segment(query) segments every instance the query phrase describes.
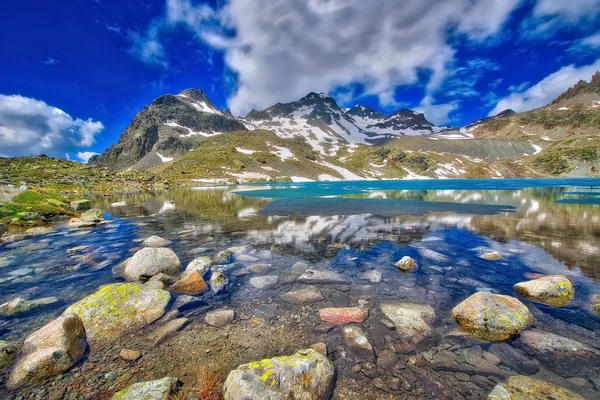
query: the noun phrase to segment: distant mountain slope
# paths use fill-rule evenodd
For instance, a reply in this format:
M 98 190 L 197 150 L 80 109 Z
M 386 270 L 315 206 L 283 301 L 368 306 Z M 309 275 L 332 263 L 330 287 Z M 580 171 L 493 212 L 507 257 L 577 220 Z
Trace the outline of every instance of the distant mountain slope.
M 104 166 L 116 169 L 126 169 L 132 167 L 144 169 L 160 163 L 191 150 L 206 138 L 223 133 L 247 129 L 243 124 L 231 116 L 219 111 L 202 91 L 194 89 L 187 89 L 177 95 L 165 95 L 156 99 L 137 114 L 123 133 L 118 142 L 110 147 L 102 154 L 91 159 L 89 163 L 93 165 Z

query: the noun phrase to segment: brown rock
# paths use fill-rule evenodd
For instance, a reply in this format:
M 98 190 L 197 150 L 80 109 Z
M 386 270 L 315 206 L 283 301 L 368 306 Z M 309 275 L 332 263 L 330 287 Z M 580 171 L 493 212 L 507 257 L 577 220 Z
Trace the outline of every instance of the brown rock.
M 204 292 L 208 290 L 208 286 L 204 280 L 201 275 L 196 272 L 188 272 L 180 279 L 171 286 L 170 289 L 175 292 L 180 293 L 191 295 L 196 295 Z
M 119 354 L 119 357 L 125 360 L 130 361 L 134 361 L 138 360 L 141 356 L 140 352 L 136 350 L 126 349 L 122 349 Z
M 361 323 L 365 320 L 367 316 L 367 312 L 357 307 L 349 307 L 347 308 L 326 308 L 319 310 L 320 317 L 323 321 L 332 323 L 338 325 L 343 325 L 354 322 L 355 323 Z

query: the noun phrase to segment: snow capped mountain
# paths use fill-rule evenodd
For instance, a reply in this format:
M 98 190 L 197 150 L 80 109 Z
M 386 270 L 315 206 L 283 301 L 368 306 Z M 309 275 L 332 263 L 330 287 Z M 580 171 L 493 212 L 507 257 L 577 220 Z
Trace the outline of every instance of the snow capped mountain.
M 452 129 L 447 127 L 437 127 L 425 119 L 424 115 L 407 109 L 400 110 L 390 115 L 382 113 L 367 106 L 357 105 L 351 108 L 340 109 L 333 98 L 325 94 L 311 93 L 298 101 L 284 104 L 280 103 L 261 111 L 253 110 L 242 120 L 249 129 L 265 129 L 273 131 L 282 138 L 303 137 L 314 149 L 322 154 L 335 155 L 340 144 L 371 144 L 376 140 L 399 136 L 432 135 Z

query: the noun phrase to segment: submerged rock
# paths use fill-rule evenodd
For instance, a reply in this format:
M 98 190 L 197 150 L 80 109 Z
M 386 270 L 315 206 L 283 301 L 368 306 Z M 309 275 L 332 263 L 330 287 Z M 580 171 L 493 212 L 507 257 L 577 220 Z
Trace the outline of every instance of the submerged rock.
M 171 394 L 177 389 L 178 379 L 174 377 L 166 377 L 159 380 L 140 382 L 134 384 L 125 389 L 114 394 L 111 400 L 168 400 Z
M 525 282 L 518 283 L 513 286 L 514 290 L 525 298 L 531 301 L 555 307 L 561 307 L 566 306 L 574 295 L 574 289 L 571 282 L 567 277 L 559 275 L 551 275 L 542 277 Z
M 546 400 L 550 399 L 555 400 L 585 400 L 581 396 L 563 387 L 547 382 L 519 375 L 509 377 L 505 382 L 496 386 L 488 396 L 488 400 Z
M 184 272 L 195 272 L 202 276 L 202 277 L 209 271 L 213 264 L 213 261 L 208 257 L 202 256 L 195 259 L 189 263 Z
M 400 271 L 404 272 L 408 272 L 412 270 L 414 268 L 415 264 L 414 260 L 410 257 L 408 256 L 404 256 L 403 258 L 396 263 L 396 265 Z
M 231 263 L 233 259 L 233 255 L 244 250 L 248 246 L 234 246 L 236 247 L 231 247 L 227 249 L 219 251 L 213 258 L 214 264 L 219 265 L 227 264 Z
M 284 302 L 295 304 L 306 304 L 318 302 L 324 300 L 323 296 L 319 289 L 314 286 L 310 286 L 305 288 L 299 289 L 282 294 L 280 297 Z
M 18 347 L 13 344 L 0 340 L 0 368 L 1 368 L 8 364 L 9 361 L 12 354 L 17 351 Z
M 483 259 L 490 261 L 494 261 L 502 259 L 502 255 L 499 253 L 495 251 L 491 251 L 493 252 L 488 252 L 481 255 L 480 257 Z
M 535 322 L 534 316 L 529 312 L 528 308 L 517 299 L 513 297 L 485 292 L 477 292 L 466 299 L 456 306 L 452 311 L 452 315 L 460 325 L 462 329 L 474 337 L 484 340 L 493 341 L 503 341 L 519 333 Z
M 104 216 L 102 210 L 98 209 L 91 209 L 89 210 L 84 212 L 80 217 L 81 220 L 85 222 L 99 222 L 104 220 Z
M 367 280 L 372 283 L 381 283 L 382 279 L 382 274 L 380 271 L 374 270 L 370 270 L 362 273 L 358 275 L 358 279 L 365 280 Z
M 514 341 L 514 345 L 533 357 L 547 368 L 565 377 L 600 376 L 600 351 L 577 341 L 555 334 L 536 329 L 532 329 L 524 332 Z
M 139 359 L 142 355 L 139 351 L 135 350 L 127 349 L 122 349 L 119 354 L 119 358 L 129 361 L 135 361 Z
M 208 286 L 200 274 L 194 272 L 190 272 L 183 275 L 182 278 L 175 282 L 169 289 L 175 292 L 191 295 L 196 295 L 204 292 L 208 290 Z
M 153 248 L 164 247 L 170 245 L 172 242 L 169 240 L 162 238 L 158 236 L 151 236 L 142 242 L 142 246 L 147 247 L 155 247 Z
M 250 278 L 249 283 L 254 288 L 261 290 L 267 290 L 272 288 L 276 286 L 279 280 L 279 275 L 273 275 L 271 276 L 266 276 L 254 277 Z
M 398 302 L 387 302 L 380 305 L 381 312 L 394 323 L 397 332 L 403 342 L 416 345 L 432 337 L 433 330 L 430 325 L 435 321 L 435 312 L 431 306 L 418 304 Z
M 171 250 L 167 248 L 143 248 L 137 252 L 130 258 L 125 266 L 123 273 L 124 278 L 129 281 L 139 281 L 143 279 L 147 279 L 159 273 L 164 273 L 170 275 L 174 275 L 180 272 L 182 266 L 176 254 Z
M 307 269 L 297 280 L 297 282 L 307 284 L 346 284 L 350 282 L 339 274 L 333 271 L 327 270 L 321 270 Z
M 158 345 L 183 328 L 188 322 L 188 318 L 178 318 L 170 321 L 159 327 L 153 331 L 148 337 L 152 341 L 154 345 Z
M 83 200 L 78 200 L 70 202 L 70 207 L 75 211 L 85 211 L 90 209 L 91 207 L 91 201 L 86 199 L 81 199 Z
M 225 290 L 225 288 L 229 283 L 229 281 L 227 277 L 221 272 L 215 272 L 211 275 L 210 282 L 210 287 L 213 293 L 217 294 Z
M 361 308 L 355 307 L 349 307 L 345 308 L 328 308 L 320 309 L 319 312 L 320 317 L 323 321 L 338 325 L 342 325 L 354 322 L 355 323 L 361 323 L 365 320 L 367 316 L 367 312 Z
M 16 316 L 42 306 L 52 304 L 57 302 L 60 300 L 56 297 L 50 297 L 33 300 L 27 300 L 19 297 L 0 305 L 0 316 L 8 317 L 9 316 Z
M 55 229 L 51 227 L 34 227 L 27 230 L 26 233 L 30 235 L 35 236 L 47 234 L 55 232 Z
M 127 332 L 139 329 L 146 326 L 164 315 L 165 309 L 171 298 L 169 292 L 138 283 L 117 283 L 104 286 L 95 293 L 70 306 L 63 315 L 71 313 L 77 314 L 83 321 L 88 337 L 95 339 L 116 338 Z
M 375 359 L 373 348 L 365 334 L 360 327 L 353 325 L 349 326 L 342 327 L 342 336 L 345 349 L 350 355 L 352 357 L 358 358 L 369 361 L 374 361 Z
M 160 274 L 155 275 L 146 282 L 146 285 L 151 286 L 158 289 L 166 289 L 166 288 L 172 281 L 172 277 L 163 273 L 158 273 Z
M 500 359 L 502 365 L 520 374 L 527 375 L 532 375 L 538 372 L 539 368 L 536 362 L 525 355 L 520 351 L 505 343 L 495 343 L 490 346 L 489 351 Z
M 216 310 L 207 313 L 205 317 L 205 322 L 209 325 L 216 327 L 222 327 L 229 324 L 234 321 L 235 314 L 233 310 Z
M 302 350 L 291 356 L 282 356 L 242 365 L 230 372 L 223 387 L 225 400 L 243 400 L 247 399 L 278 400 L 283 399 L 306 400 L 328 399 L 333 395 L 335 371 L 334 367 L 325 356 L 312 349 Z
M 591 307 L 594 312 L 599 316 L 600 316 L 600 296 L 596 296 L 595 300 L 595 304 L 592 304 Z
M 15 388 L 23 385 L 41 382 L 48 378 L 61 374 L 67 370 L 83 356 L 87 344 L 85 339 L 86 333 L 82 321 L 78 316 L 71 314 L 62 316 L 46 325 L 30 335 L 25 341 L 22 348 L 22 354 L 15 366 L 7 382 L 8 388 Z
M 67 226 L 70 228 L 82 228 L 93 227 L 97 225 L 97 223 L 95 222 L 86 222 L 79 218 L 71 218 L 69 221 Z
M 271 264 L 260 263 L 258 264 L 254 264 L 250 265 L 246 268 L 248 272 L 259 275 L 265 274 L 267 272 L 272 268 Z

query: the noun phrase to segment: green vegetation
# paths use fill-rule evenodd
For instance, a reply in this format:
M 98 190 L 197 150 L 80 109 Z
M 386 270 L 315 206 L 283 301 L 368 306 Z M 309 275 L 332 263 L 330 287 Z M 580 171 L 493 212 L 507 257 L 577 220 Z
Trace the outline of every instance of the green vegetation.
M 590 171 L 590 175 L 596 175 L 597 173 L 595 164 L 600 161 L 600 138 L 595 137 L 589 138 L 575 138 L 569 139 L 555 143 L 534 159 L 531 163 L 533 167 L 547 174 L 554 176 L 569 173 L 578 166 L 586 166 Z

